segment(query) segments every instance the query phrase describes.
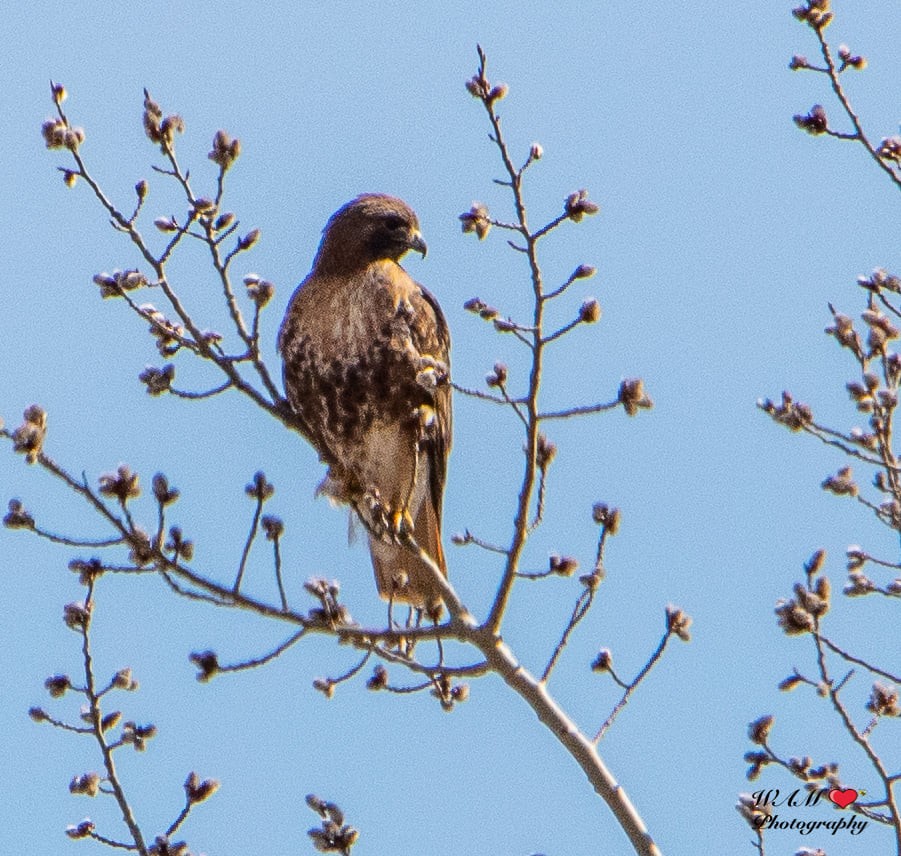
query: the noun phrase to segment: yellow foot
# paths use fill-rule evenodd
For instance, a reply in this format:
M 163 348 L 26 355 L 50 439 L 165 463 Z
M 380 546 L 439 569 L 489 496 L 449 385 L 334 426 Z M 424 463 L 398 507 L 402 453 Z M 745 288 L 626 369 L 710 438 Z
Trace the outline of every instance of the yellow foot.
M 391 517 L 392 531 L 397 540 L 402 540 L 413 532 L 413 521 L 409 512 L 405 509 L 399 510 L 393 512 Z

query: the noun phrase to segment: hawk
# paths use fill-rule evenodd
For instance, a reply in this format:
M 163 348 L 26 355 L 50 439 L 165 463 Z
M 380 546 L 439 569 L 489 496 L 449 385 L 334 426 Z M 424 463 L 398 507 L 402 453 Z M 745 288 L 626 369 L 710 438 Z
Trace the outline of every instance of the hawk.
M 301 431 L 329 468 L 318 491 L 341 503 L 349 504 L 368 531 L 369 545 L 379 595 L 431 612 L 440 610 L 441 597 L 431 569 L 401 543 L 408 533 L 446 574 L 441 539 L 442 500 L 451 441 L 451 397 L 449 379 L 450 335 L 437 299 L 408 275 L 398 261 L 409 250 L 427 254 L 415 212 L 400 199 L 380 194 L 364 194 L 343 206 L 329 219 L 310 273 L 293 294 L 278 336 L 285 390 Z

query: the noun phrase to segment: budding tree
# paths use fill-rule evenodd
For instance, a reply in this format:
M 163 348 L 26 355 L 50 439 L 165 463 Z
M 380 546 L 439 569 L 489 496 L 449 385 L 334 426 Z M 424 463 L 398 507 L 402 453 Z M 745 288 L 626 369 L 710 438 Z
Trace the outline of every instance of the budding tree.
M 44 684 L 53 701 L 30 710 L 34 721 L 90 737 L 95 744 L 98 772 L 77 773 L 69 786 L 73 794 L 115 801 L 124 825 L 115 830 L 86 819 L 68 828 L 67 835 L 142 854 L 187 854 L 181 831 L 194 807 L 214 794 L 219 783 L 191 772 L 184 783 L 184 801 L 162 827 L 141 822 L 141 796 L 116 767 L 123 751 L 151 746 L 157 730 L 119 711 L 120 693 L 136 690 L 136 676 L 123 664 L 108 682 L 99 677 L 93 632 L 108 578 L 153 575 L 173 594 L 227 622 L 231 611 L 253 614 L 281 631 L 279 643 L 250 655 L 199 648 L 189 656 L 202 683 L 240 671 L 263 668 L 317 636 L 342 645 L 346 660 L 342 670 L 311 679 L 312 687 L 328 698 L 355 679 L 377 693 L 433 696 L 439 710 L 452 711 L 470 697 L 475 680 L 493 674 L 527 704 L 576 763 L 639 855 L 661 853 L 639 812 L 600 755 L 601 741 L 674 637 L 687 642 L 691 619 L 676 606 L 660 609 L 659 640 L 632 677 L 615 668 L 612 650 L 604 646 L 583 670 L 601 674 L 617 694 L 610 711 L 579 725 L 553 694 L 553 678 L 573 636 L 582 629 L 604 585 L 606 548 L 620 526 L 620 511 L 604 501 L 586 502 L 583 516 L 597 528 L 593 554 L 581 558 L 561 549 L 537 568 L 527 548 L 555 496 L 551 476 L 558 447 L 551 438 L 555 424 L 621 409 L 631 417 L 652 406 L 640 378 L 613 382 L 605 399 L 553 407 L 546 406 L 542 379 L 560 341 L 601 320 L 600 303 L 589 295 L 574 296 L 597 271 L 581 262 L 562 281 L 548 283 L 542 256 L 557 232 L 591 218 L 600 209 L 584 189 L 563 194 L 559 213 L 537 226 L 530 224 L 527 182 L 545 154 L 535 143 L 520 157 L 506 136 L 498 110 L 509 89 L 488 79 L 486 55 L 479 48 L 479 65 L 465 87 L 484 114 L 501 177 L 494 180 L 509 193 L 509 214 L 502 217 L 478 202 L 459 217 L 463 232 L 487 241 L 503 235 L 512 258 L 522 262 L 524 291 L 531 310 L 522 318 L 504 308 L 502 295 L 471 296 L 464 307 L 526 365 L 515 372 L 502 360 L 488 364 L 484 384 L 454 377 L 453 390 L 480 402 L 491 417 L 515 425 L 520 469 L 510 496 L 511 530 L 505 541 L 490 541 L 475 522 L 452 537 L 453 543 L 496 559 L 496 592 L 487 604 L 467 604 L 454 586 L 465 550 L 452 553 L 448 579 L 408 533 L 398 533 L 404 546 L 430 566 L 446 609 L 445 616 L 398 615 L 391 602 L 383 624 L 358 622 L 336 579 L 317 575 L 304 582 L 304 601 L 292 593 L 289 530 L 273 509 L 274 483 L 260 470 L 246 486 L 250 520 L 231 573 L 204 565 L 193 539 L 191 521 L 178 519 L 180 491 L 166 473 L 140 474 L 125 464 L 96 477 L 59 462 L 53 443 L 52 420 L 38 404 L 28 408 L 21 423 L 0 433 L 27 462 L 51 476 L 87 507 L 105 530 L 102 536 L 55 532 L 45 511 L 11 498 L 4 525 L 78 550 L 68 567 L 78 575 L 83 596 L 65 606 L 64 622 L 76 635 L 81 662 L 77 673 L 52 675 Z M 274 304 L 275 286 L 261 275 L 236 273 L 243 260 L 260 242 L 261 230 L 245 227 L 227 204 L 226 181 L 241 157 L 241 143 L 220 129 L 208 153 L 217 173 L 206 189 L 182 162 L 176 143 L 186 124 L 144 92 L 142 127 L 159 154 L 153 182 L 140 178 L 127 205 L 108 195 L 89 160 L 86 133 L 69 118 L 64 87 L 52 84 L 55 114 L 42 125 L 45 145 L 65 158 L 59 168 L 67 186 L 88 191 L 125 243 L 122 267 L 94 276 L 97 298 L 123 304 L 152 338 L 160 361 L 139 376 L 148 395 L 195 402 L 236 392 L 288 431 L 300 430 L 299 420 L 281 393 L 278 370 L 267 364 L 265 343 L 274 339 L 277 320 L 267 310 Z M 512 605 L 526 586 L 547 586 L 549 599 L 568 598 L 567 617 L 539 657 L 519 655 L 505 640 Z M 210 305 L 190 294 L 173 262 L 189 245 L 202 247 L 219 294 L 228 326 L 224 333 L 208 329 Z M 335 803 L 311 794 L 306 801 L 322 822 L 308 833 L 319 851 L 348 853 L 361 836 Z M 246 572 L 261 550 L 268 551 L 271 597 L 248 583 Z M 176 188 L 182 201 L 176 213 L 155 209 L 153 190 L 159 181 Z M 216 378 L 201 389 L 182 381 L 198 364 Z M 81 709 L 58 712 L 57 698 L 76 697 Z M 276 769 L 272 777 L 297 775 Z M 568 320 L 550 323 L 562 311 Z
M 829 614 L 835 603 L 824 550 L 818 549 L 803 566 L 803 575 L 776 608 L 777 623 L 784 634 L 809 640 L 809 659 L 803 667 L 795 667 L 779 684 L 780 691 L 797 693 L 805 705 L 804 716 L 819 721 L 834 716 L 848 742 L 842 751 L 846 761 L 818 758 L 801 747 L 782 746 L 774 716 L 766 713 L 749 725 L 749 737 L 755 748 L 746 753 L 749 780 L 756 780 L 769 768 L 783 768 L 808 792 L 827 790 L 837 805 L 856 814 L 863 824 L 884 830 L 893 852 L 901 856 L 901 806 L 899 802 L 898 727 L 901 710 L 897 687 L 901 680 L 898 659 L 898 600 L 901 596 L 901 565 L 895 557 L 880 557 L 859 544 L 848 546 L 845 564 L 847 579 L 841 591 L 845 598 L 867 598 L 870 602 L 869 618 L 860 616 L 855 620 L 881 623 L 887 647 L 876 656 L 839 637 L 830 627 Z M 815 438 L 840 455 L 842 465 L 823 480 L 821 487 L 834 496 L 855 502 L 875 523 L 901 533 L 901 468 L 895 452 L 894 423 L 901 384 L 901 358 L 893 346 L 899 338 L 901 279 L 881 268 L 858 279 L 865 305 L 858 321 L 829 304 L 831 319 L 825 331 L 850 359 L 852 376 L 843 386 L 854 407 L 854 421 L 864 419 L 864 425 L 834 427 L 818 420 L 813 409 L 785 391 L 778 400 L 760 400 L 759 408 L 778 425 Z M 832 89 L 841 119 L 831 119 L 822 104 L 794 117 L 795 125 L 813 136 L 826 136 L 860 145 L 896 188 L 901 188 L 901 139 L 890 136 L 876 145 L 853 108 L 845 83 L 846 75 L 865 69 L 867 60 L 843 44 L 835 49 L 826 32 L 834 17 L 828 0 L 809 0 L 794 10 L 794 16 L 808 27 L 816 41 L 819 57 L 814 61 L 798 54 L 791 58 L 790 69 L 821 75 Z M 737 808 L 753 829 L 757 851 L 764 854 L 766 832 L 773 819 L 773 807 L 752 794 L 741 795 Z M 849 778 L 844 766 L 865 760 L 866 779 Z M 854 470 L 865 470 L 870 485 L 863 486 Z M 798 854 L 826 853 L 805 847 Z

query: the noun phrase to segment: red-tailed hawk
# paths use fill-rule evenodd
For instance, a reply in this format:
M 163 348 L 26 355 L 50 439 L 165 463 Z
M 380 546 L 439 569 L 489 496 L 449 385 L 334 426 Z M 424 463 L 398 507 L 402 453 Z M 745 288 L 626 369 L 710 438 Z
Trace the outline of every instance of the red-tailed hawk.
M 427 253 L 415 213 L 401 200 L 385 195 L 367 193 L 342 206 L 328 221 L 310 274 L 295 291 L 279 333 L 279 349 L 283 357 L 285 390 L 303 433 L 329 468 L 320 490 L 337 501 L 349 504 L 368 530 L 370 552 L 380 595 L 431 611 L 440 607 L 440 592 L 431 570 L 399 542 L 405 529 L 447 575 L 441 540 L 441 511 L 447 459 L 451 443 L 451 399 L 449 381 L 449 330 L 437 300 L 397 263 L 408 250 Z

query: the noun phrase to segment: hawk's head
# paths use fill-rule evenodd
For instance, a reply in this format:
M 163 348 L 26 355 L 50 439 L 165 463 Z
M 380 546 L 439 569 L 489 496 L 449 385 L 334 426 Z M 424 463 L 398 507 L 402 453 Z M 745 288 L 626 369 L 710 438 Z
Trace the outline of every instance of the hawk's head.
M 397 261 L 410 249 L 425 255 L 427 247 L 420 233 L 418 219 L 414 211 L 400 199 L 382 194 L 364 194 L 351 201 L 338 210 L 327 223 L 313 269 L 336 268 L 347 269 L 365 266 L 374 261 L 385 260 Z

